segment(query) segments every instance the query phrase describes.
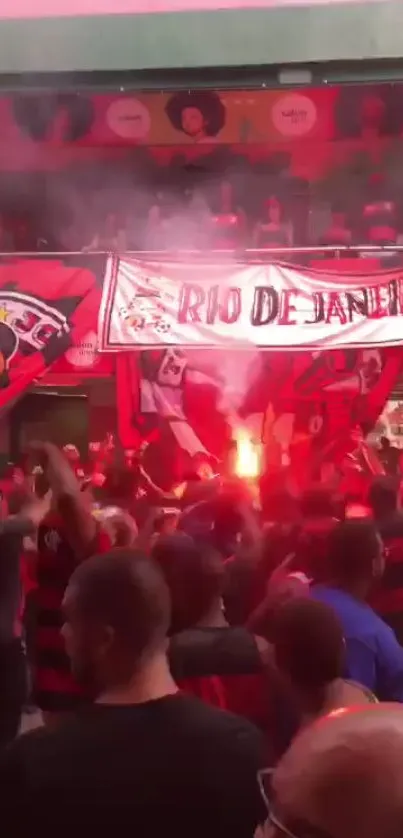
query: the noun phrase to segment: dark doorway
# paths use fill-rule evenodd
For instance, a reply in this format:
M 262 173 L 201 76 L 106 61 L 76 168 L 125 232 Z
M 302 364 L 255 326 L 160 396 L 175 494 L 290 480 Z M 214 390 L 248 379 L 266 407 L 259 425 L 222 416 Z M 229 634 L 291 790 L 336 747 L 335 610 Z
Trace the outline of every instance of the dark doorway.
M 88 415 L 87 400 L 84 395 L 70 394 L 62 395 L 58 393 L 33 393 L 25 396 L 23 400 L 17 404 L 13 411 L 10 424 L 10 443 L 12 459 L 16 462 L 27 449 L 27 445 L 34 440 L 46 440 L 62 446 L 68 443 L 74 444 L 79 450 L 82 456 L 86 456 L 88 448 Z

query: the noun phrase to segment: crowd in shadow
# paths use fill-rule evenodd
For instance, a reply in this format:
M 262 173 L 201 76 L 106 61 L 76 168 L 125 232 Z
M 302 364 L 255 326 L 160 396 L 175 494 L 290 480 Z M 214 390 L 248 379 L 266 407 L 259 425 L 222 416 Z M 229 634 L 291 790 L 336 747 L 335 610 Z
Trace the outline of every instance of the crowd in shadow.
M 30 467 L 14 471 L 6 494 L 8 513 L 0 523 L 0 795 L 2 810 L 18 834 L 36 826 L 50 836 L 62 816 L 65 829 L 128 829 L 155 836 L 168 829 L 178 835 L 254 836 L 264 829 L 269 836 L 395 837 L 402 829 L 400 765 L 403 749 L 403 611 L 402 602 L 403 532 L 399 481 L 392 475 L 367 480 L 360 499 L 317 485 L 297 496 L 276 480 L 262 488 L 259 505 L 248 484 L 233 475 L 213 475 L 211 464 L 199 457 L 179 485 L 165 492 L 150 480 L 138 453 L 129 465 L 105 460 L 104 467 L 85 473 L 74 445 L 61 451 L 48 442 L 32 445 Z M 17 738 L 25 689 L 28 649 L 32 701 L 42 714 L 43 726 Z M 22 571 L 24 597 L 19 596 Z

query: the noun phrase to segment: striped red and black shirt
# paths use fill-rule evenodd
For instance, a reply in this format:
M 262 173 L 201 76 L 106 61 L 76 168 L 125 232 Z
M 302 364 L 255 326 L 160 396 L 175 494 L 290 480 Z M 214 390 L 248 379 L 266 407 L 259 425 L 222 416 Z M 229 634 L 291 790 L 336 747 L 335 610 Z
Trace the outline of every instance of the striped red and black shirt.
M 74 710 L 85 701 L 86 696 L 71 674 L 69 661 L 61 633 L 63 618 L 61 608 L 65 590 L 77 563 L 73 550 L 66 536 L 65 524 L 59 516 L 50 514 L 40 527 L 38 535 L 37 598 L 37 609 L 34 682 L 35 700 L 41 710 L 49 712 L 66 712 Z M 110 548 L 110 542 L 106 533 L 100 529 L 87 555 L 104 552 Z

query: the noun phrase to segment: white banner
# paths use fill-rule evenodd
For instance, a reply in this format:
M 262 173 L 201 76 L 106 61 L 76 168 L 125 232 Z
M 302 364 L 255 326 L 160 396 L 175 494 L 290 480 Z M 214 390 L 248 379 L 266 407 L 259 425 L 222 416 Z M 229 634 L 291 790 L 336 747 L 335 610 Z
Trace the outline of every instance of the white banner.
M 109 260 L 99 320 L 99 342 L 102 350 L 115 351 L 174 346 L 209 348 L 245 349 L 249 347 L 295 349 L 382 346 L 403 344 L 403 269 L 370 274 L 340 274 L 310 269 L 297 269 L 284 265 L 204 264 L 177 262 L 147 262 L 121 258 Z

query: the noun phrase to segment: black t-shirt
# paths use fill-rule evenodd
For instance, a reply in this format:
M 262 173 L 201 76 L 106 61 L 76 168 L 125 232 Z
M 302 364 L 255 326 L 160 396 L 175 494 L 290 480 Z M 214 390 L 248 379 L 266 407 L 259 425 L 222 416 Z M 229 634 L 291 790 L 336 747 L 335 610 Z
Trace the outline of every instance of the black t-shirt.
M 182 837 L 252 838 L 256 826 L 264 817 L 256 776 L 264 761 L 263 744 L 259 733 L 247 721 L 208 706 L 193 698 L 178 694 L 138 705 L 120 706 L 96 705 L 57 730 L 40 729 L 21 737 L 6 751 L 0 764 L 0 791 L 2 812 L 10 812 L 10 822 L 28 830 L 54 835 L 62 825 L 76 835 L 91 834 L 122 834 L 160 838 L 167 835 Z
M 173 636 L 170 641 L 169 654 L 170 667 L 174 678 L 177 682 L 183 679 L 195 677 L 204 677 L 214 675 L 248 675 L 260 673 L 263 668 L 263 664 L 256 640 L 252 633 L 243 627 L 235 627 L 229 626 L 220 628 L 196 627 L 182 632 Z

